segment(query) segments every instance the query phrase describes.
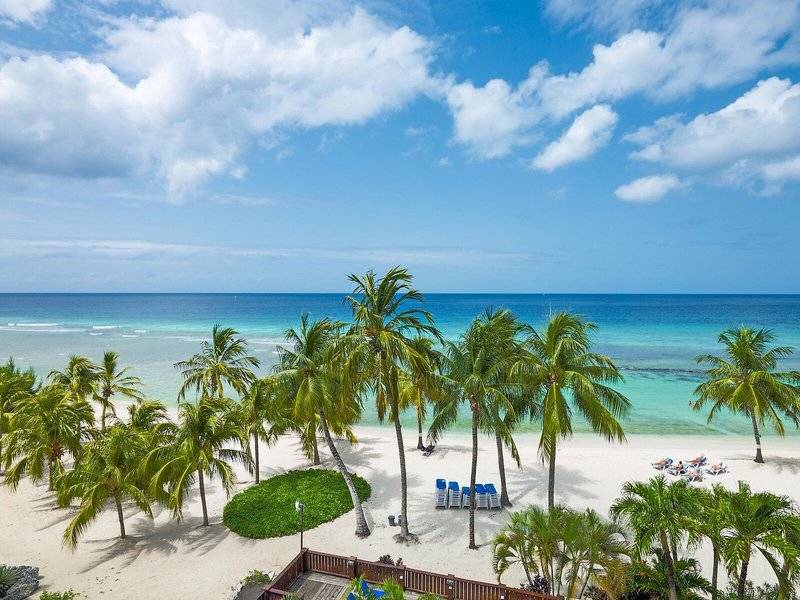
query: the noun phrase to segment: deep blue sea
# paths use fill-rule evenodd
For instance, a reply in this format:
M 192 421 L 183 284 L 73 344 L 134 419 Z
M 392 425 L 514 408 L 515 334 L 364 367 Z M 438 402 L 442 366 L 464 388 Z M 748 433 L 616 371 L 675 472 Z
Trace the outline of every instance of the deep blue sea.
M 778 343 L 800 348 L 800 295 L 580 295 L 436 294 L 426 296 L 426 304 L 446 337 L 455 338 L 481 310 L 488 306 L 508 308 L 531 325 L 542 326 L 551 311 L 568 310 L 581 314 L 600 326 L 595 336 L 597 350 L 611 356 L 622 369 L 626 380 L 620 387 L 634 405 L 624 427 L 631 433 L 673 434 L 750 433 L 747 420 L 728 414 L 708 426 L 705 414 L 693 412 L 688 406 L 701 375 L 693 358 L 698 354 L 719 351 L 716 339 L 720 330 L 741 324 L 774 329 Z M 236 328 L 248 339 L 253 353 L 261 359 L 264 372 L 276 361 L 275 347 L 282 341 L 282 331 L 296 324 L 301 313 L 347 319 L 350 313 L 340 294 L 0 294 L 0 356 L 13 356 L 23 365 L 32 366 L 41 374 L 63 366 L 70 354 L 79 353 L 98 360 L 106 349 L 117 350 L 125 364 L 144 380 L 148 395 L 173 404 L 180 379 L 172 364 L 194 353 L 215 322 Z M 786 367 L 800 368 L 800 352 L 785 363 Z M 375 412 L 366 406 L 364 422 L 375 423 Z M 578 420 L 577 430 L 586 429 Z

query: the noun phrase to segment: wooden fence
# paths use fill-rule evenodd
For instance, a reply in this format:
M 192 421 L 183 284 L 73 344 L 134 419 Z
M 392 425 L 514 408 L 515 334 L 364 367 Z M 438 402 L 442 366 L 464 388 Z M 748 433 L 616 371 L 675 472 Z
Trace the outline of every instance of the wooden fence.
M 282 600 L 294 580 L 303 572 L 316 572 L 351 579 L 363 576 L 366 581 L 378 584 L 388 579 L 393 579 L 406 590 L 421 594 L 433 594 L 447 600 L 556 600 L 555 596 L 508 587 L 504 585 L 481 582 L 409 568 L 403 565 L 396 566 L 362 560 L 355 557 L 346 557 L 304 549 L 265 588 L 260 600 Z

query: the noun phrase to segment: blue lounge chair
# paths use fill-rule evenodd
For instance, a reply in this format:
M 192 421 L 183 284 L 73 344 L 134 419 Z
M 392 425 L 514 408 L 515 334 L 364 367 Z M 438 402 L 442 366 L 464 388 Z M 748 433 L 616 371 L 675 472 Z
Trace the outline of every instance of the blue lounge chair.
M 454 481 L 450 481 L 448 484 L 448 508 L 460 508 L 462 500 L 461 495 L 461 491 L 458 483 Z

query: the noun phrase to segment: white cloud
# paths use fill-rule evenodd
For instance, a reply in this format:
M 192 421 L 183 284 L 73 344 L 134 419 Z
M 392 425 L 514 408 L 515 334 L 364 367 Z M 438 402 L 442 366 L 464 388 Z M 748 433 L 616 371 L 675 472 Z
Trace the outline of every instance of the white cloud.
M 504 80 L 494 79 L 480 87 L 468 82 L 455 86 L 447 98 L 455 124 L 455 140 L 467 146 L 472 153 L 482 158 L 491 158 L 508 154 L 513 147 L 532 143 L 536 138 L 535 127 L 543 123 L 556 122 L 585 107 L 601 102 L 613 102 L 638 94 L 657 102 L 683 97 L 701 89 L 712 89 L 745 81 L 762 70 L 800 62 L 800 10 L 798 0 L 777 0 L 768 3 L 715 0 L 701 6 L 682 7 L 660 30 L 634 30 L 619 36 L 610 45 L 596 44 L 593 49 L 593 60 L 581 70 L 564 74 L 552 74 L 546 61 L 534 65 L 525 79 L 515 86 Z M 566 1 L 564 6 L 577 4 Z
M 658 120 L 652 126 L 644 127 L 624 138 L 640 146 L 632 155 L 636 159 L 670 166 L 689 172 L 699 172 L 724 183 L 737 185 L 761 193 L 776 193 L 784 183 L 800 179 L 800 84 L 793 84 L 790 80 L 773 77 L 759 82 L 733 102 L 715 112 L 699 114 L 686 123 L 674 116 Z
M 246 146 L 261 138 L 279 137 L 283 129 L 362 124 L 382 113 L 399 108 L 421 93 L 433 93 L 439 84 L 429 74 L 433 48 L 427 40 L 407 27 L 391 27 L 358 7 L 332 20 L 323 8 L 260 31 L 258 18 L 245 28 L 237 11 L 229 13 L 210 1 L 205 8 L 222 10 L 221 15 L 209 12 L 172 16 L 160 20 L 131 18 L 115 22 L 104 36 L 105 52 L 92 60 L 82 57 L 58 59 L 44 55 L 0 61 L 0 120 L 6 124 L 0 136 L 0 155 L 6 165 L 22 170 L 50 174 L 89 177 L 158 173 L 175 199 L 211 176 L 243 173 L 239 161 Z
M 546 14 L 561 25 L 572 24 L 604 30 L 620 31 L 638 25 L 651 13 L 657 11 L 665 4 L 665 0 L 605 0 L 601 3 L 591 0 L 547 0 L 545 4 Z
M 512 89 L 505 80 L 496 79 L 490 81 L 485 85 L 477 88 L 469 81 L 454 85 L 449 90 L 446 99 L 454 118 L 454 136 L 456 141 L 468 147 L 472 154 L 480 158 L 495 158 L 509 154 L 513 147 L 528 144 L 534 139 L 530 133 L 530 129 L 540 118 L 529 104 L 525 88 Z
M 629 139 L 646 145 L 633 154 L 635 158 L 691 169 L 726 166 L 741 160 L 779 155 L 800 150 L 800 84 L 792 84 L 790 80 L 773 77 L 759 82 L 735 101 L 716 112 L 699 115 L 685 124 L 675 120 L 657 122 L 655 126 L 636 131 Z
M 680 186 L 680 182 L 678 178 L 673 175 L 655 175 L 640 178 L 619 187 L 615 191 L 615 195 L 621 200 L 633 203 L 651 203 L 660 200 L 664 195 Z
M 613 130 L 618 120 L 617 114 L 607 105 L 597 105 L 579 115 L 561 137 L 548 145 L 531 163 L 534 168 L 550 171 L 570 163 L 583 160 L 605 145 L 610 141 Z
M 137 240 L 65 240 L 47 239 L 37 240 L 15 239 L 1 239 L 0 244 L 0 257 L 42 259 L 112 260 L 163 262 L 199 258 L 206 260 L 210 258 L 257 259 L 265 258 L 329 260 L 362 262 L 371 261 L 389 264 L 455 264 L 491 263 L 509 261 L 524 261 L 530 258 L 528 254 L 478 249 L 423 247 L 397 248 L 335 248 L 291 247 L 284 248 L 224 246 L 152 242 Z
M 0 24 L 4 21 L 31 24 L 35 22 L 40 16 L 49 11 L 52 6 L 52 0 L 0 0 Z

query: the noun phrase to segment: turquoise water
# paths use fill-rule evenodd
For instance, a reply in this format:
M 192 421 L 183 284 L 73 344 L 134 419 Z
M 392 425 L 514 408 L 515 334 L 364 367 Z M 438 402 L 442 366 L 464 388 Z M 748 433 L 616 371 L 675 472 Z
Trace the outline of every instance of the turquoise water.
M 625 425 L 628 432 L 673 434 L 750 433 L 747 421 L 730 414 L 707 426 L 704 415 L 691 411 L 688 404 L 701 377 L 693 358 L 700 353 L 717 352 L 716 336 L 722 329 L 741 324 L 774 329 L 780 343 L 800 348 L 800 296 L 660 295 L 581 295 L 437 294 L 426 297 L 426 304 L 446 337 L 455 338 L 478 312 L 489 306 L 510 308 L 523 320 L 540 327 L 551 311 L 570 310 L 583 315 L 600 326 L 596 336 L 597 350 L 611 356 L 623 370 L 625 381 L 620 387 L 634 405 Z M 300 313 L 346 319 L 350 314 L 340 294 L 0 294 L 0 356 L 13 355 L 21 364 L 33 366 L 40 374 L 63 366 L 69 354 L 80 353 L 97 360 L 105 350 L 112 349 L 145 381 L 147 394 L 173 404 L 180 379 L 172 364 L 191 355 L 215 322 L 236 328 L 249 340 L 253 353 L 261 359 L 264 372 L 276 361 L 276 347 L 281 341 L 283 331 L 297 322 Z M 800 368 L 800 354 L 787 361 L 785 367 Z M 366 406 L 364 421 L 375 423 L 374 411 Z

